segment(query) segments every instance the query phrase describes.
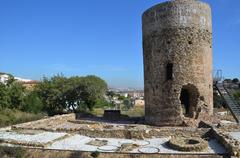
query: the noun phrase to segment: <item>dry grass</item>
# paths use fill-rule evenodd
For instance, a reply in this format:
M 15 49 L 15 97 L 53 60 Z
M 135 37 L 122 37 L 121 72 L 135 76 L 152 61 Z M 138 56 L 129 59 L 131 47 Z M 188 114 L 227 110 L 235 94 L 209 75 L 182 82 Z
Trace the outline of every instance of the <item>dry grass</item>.
M 126 115 L 130 117 L 143 117 L 144 115 L 144 107 L 134 107 L 136 108 L 132 108 L 126 111 L 121 111 L 121 114 Z M 96 116 L 103 116 L 104 112 L 104 109 L 102 108 L 96 108 L 90 113 Z
M 104 109 L 102 108 L 94 108 L 91 112 L 92 115 L 99 116 L 103 116 L 104 112 Z
M 132 108 L 127 111 L 122 111 L 122 114 L 125 115 L 129 116 L 130 117 L 142 117 L 146 114 L 145 113 L 144 107 L 134 107 L 136 108 Z
M 5 109 L 0 111 L 0 127 L 2 127 L 16 124 L 21 123 L 37 120 L 42 118 L 45 116 L 42 114 L 36 114 L 28 113 L 17 110 L 7 109 Z

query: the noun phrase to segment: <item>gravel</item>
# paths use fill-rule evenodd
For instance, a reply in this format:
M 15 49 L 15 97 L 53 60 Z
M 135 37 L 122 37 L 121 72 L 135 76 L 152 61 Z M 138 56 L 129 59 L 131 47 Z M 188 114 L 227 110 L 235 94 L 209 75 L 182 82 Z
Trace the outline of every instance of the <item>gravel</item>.
M 231 132 L 229 133 L 230 135 L 231 136 L 235 139 L 239 141 L 240 141 L 240 132 Z

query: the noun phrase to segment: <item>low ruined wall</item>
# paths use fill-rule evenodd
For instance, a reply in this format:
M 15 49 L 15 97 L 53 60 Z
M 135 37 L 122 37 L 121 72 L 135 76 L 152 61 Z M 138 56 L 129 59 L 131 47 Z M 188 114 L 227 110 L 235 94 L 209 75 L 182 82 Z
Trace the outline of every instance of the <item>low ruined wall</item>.
M 99 155 L 95 157 L 98 158 L 221 158 L 226 157 L 226 155 L 206 154 L 132 154 L 112 153 L 96 153 L 94 154 Z M 94 152 L 87 152 L 67 151 L 53 150 L 33 149 L 27 149 L 25 155 L 26 157 L 39 158 L 51 158 L 55 157 L 68 158 L 93 158 Z
M 240 142 L 232 138 L 229 135 L 225 130 L 217 129 L 212 129 L 211 134 L 212 132 L 213 137 L 215 137 L 218 141 L 218 142 L 224 146 L 231 155 L 236 157 L 240 158 Z
M 34 129 L 34 126 L 40 124 L 48 123 L 53 122 L 51 123 L 61 122 L 73 119 L 75 118 L 75 114 L 71 113 L 73 114 L 58 115 L 51 117 L 47 117 L 43 119 L 35 121 L 33 121 L 29 122 L 16 125 L 11 126 L 12 129 L 26 129 L 23 127 L 29 127 L 29 129 Z

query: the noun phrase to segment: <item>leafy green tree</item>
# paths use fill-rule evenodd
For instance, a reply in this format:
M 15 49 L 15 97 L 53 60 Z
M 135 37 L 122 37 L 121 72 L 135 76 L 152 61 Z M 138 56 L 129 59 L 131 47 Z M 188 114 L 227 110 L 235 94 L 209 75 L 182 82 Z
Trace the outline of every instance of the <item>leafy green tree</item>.
M 8 84 L 8 94 L 10 99 L 9 104 L 9 106 L 8 107 L 12 109 L 21 109 L 24 103 L 25 92 L 25 88 L 23 87 L 21 83 L 16 82 L 12 82 L 9 86 Z
M 64 97 L 63 98 L 63 94 L 66 90 L 67 82 L 67 78 L 62 75 L 56 75 L 49 79 L 47 78 L 43 78 L 43 81 L 36 87 L 36 91 L 39 96 L 41 99 L 44 105 L 43 110 L 47 112 L 49 115 L 62 114 L 66 108 L 66 101 Z
M 16 80 L 15 80 L 13 75 L 9 74 L 8 73 L 9 78 L 8 76 L 7 84 L 5 85 L 9 86 L 13 84 Z
M 43 109 L 43 105 L 42 101 L 39 97 L 36 91 L 32 91 L 30 92 L 25 96 L 24 100 L 24 104 L 21 110 L 23 111 L 38 114 L 36 113 L 41 113 Z
M 44 105 L 44 110 L 50 115 L 60 114 L 68 111 L 72 111 L 76 112 L 80 109 L 85 109 L 85 107 L 90 110 L 91 110 L 96 103 L 98 99 L 102 98 L 105 94 L 107 89 L 107 85 L 104 80 L 98 77 L 94 76 L 78 77 L 79 76 L 67 78 L 62 75 L 58 75 L 49 79 L 45 77 L 42 82 L 38 85 L 36 90 L 38 94 L 42 100 Z
M 109 103 L 106 99 L 102 98 L 103 99 L 97 99 L 96 103 L 94 107 L 95 108 L 101 108 L 112 107 L 110 108 L 114 107 L 112 103 Z
M 81 104 L 83 107 L 83 101 L 81 97 L 82 91 L 82 77 L 78 77 L 78 76 L 76 77 L 72 77 L 68 79 L 66 91 L 63 94 L 63 98 L 65 98 L 66 102 L 66 106 L 68 110 L 74 110 L 72 111 L 76 112 L 76 110 Z
M 130 109 L 132 107 L 132 103 L 130 99 L 125 99 L 123 102 L 124 105 L 126 109 Z
M 81 92 L 81 97 L 82 99 L 89 109 L 90 110 L 92 110 L 93 107 L 96 103 L 97 99 L 99 99 L 103 97 L 106 93 L 107 89 L 107 85 L 105 81 L 100 78 L 96 76 L 90 75 L 92 76 L 87 76 L 82 79 L 82 85 L 80 87 L 82 94 Z
M 7 85 L 5 85 L 2 83 L 0 83 L 0 108 L 3 109 L 8 107 L 9 105 L 9 101 L 8 90 L 6 86 Z
M 106 95 L 112 98 L 117 95 L 112 91 L 107 91 L 107 94 Z
M 237 78 L 235 78 L 231 81 L 236 84 L 237 83 L 239 82 L 239 79 Z
M 239 100 L 240 100 L 240 91 L 236 91 L 238 92 L 234 93 L 234 97 Z
M 225 79 L 224 82 L 228 83 L 232 83 L 232 80 L 230 79 Z

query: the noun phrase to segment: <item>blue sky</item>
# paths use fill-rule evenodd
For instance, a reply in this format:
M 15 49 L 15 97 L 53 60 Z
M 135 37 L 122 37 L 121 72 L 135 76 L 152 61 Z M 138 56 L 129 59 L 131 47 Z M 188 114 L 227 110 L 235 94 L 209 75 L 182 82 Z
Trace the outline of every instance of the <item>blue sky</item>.
M 67 76 L 94 74 L 99 76 L 106 80 L 110 86 L 119 87 L 143 87 L 143 71 L 141 21 L 141 15 L 145 10 L 154 5 L 164 0 L 0 0 L 0 72 L 8 72 L 20 77 L 39 80 L 43 76 L 52 76 L 53 74 L 62 73 Z M 214 69 L 222 69 L 226 78 L 240 77 L 240 10 L 240 0 L 204 0 L 212 5 L 213 17 L 213 33 Z

